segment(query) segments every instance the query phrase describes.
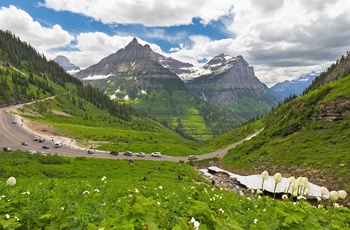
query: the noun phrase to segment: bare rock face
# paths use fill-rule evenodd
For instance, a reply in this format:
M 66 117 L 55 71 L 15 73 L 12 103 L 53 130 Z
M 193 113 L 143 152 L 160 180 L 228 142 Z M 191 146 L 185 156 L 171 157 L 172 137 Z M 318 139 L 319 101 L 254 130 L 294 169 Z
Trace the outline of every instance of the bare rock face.
M 276 105 L 281 98 L 275 93 L 264 85 L 255 75 L 253 67 L 249 66 L 242 56 L 232 57 L 225 54 L 220 54 L 212 59 L 205 65 L 203 67 L 208 74 L 193 79 L 186 82 L 186 84 L 195 95 L 210 103 L 220 104 L 232 108 L 238 108 L 235 106 L 250 106 L 256 108 L 261 111 L 264 110 L 268 111 L 271 107 Z
M 347 116 L 350 114 L 350 101 L 330 101 L 325 104 L 322 108 L 318 110 L 311 116 L 312 120 L 323 120 L 330 121 L 343 120 Z

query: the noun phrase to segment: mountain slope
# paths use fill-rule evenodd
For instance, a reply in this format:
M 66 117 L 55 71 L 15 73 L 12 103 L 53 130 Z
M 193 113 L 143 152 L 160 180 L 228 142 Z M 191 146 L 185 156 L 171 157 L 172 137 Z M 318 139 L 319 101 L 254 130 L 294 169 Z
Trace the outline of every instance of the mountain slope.
M 292 95 L 296 95 L 297 96 L 303 93 L 304 90 L 309 87 L 314 80 L 319 74 L 319 73 L 313 71 L 309 73 L 301 75 L 301 76 L 294 80 L 289 81 L 287 80 L 283 82 L 280 82 L 276 84 L 269 89 L 273 90 L 276 93 L 283 98 L 286 98 Z
M 345 77 L 341 77 L 337 80 L 324 85 L 282 105 L 270 113 L 262 120 L 265 125 L 264 131 L 257 137 L 231 151 L 224 159 L 224 165 L 240 169 L 260 171 L 267 168 L 272 174 L 278 172 L 288 175 L 295 175 L 295 172 L 302 176 L 307 176 L 310 181 L 321 184 L 326 184 L 331 189 L 345 189 L 350 192 L 350 183 L 348 179 L 350 177 L 350 173 L 348 169 L 350 160 L 350 146 L 348 142 L 350 135 L 350 74 Z
M 272 107 L 276 106 L 281 98 L 259 81 L 259 79 L 255 76 L 253 68 L 249 66 L 242 56 L 235 57 L 231 57 L 225 54 L 220 54 L 208 62 L 203 68 L 208 74 L 186 81 L 186 84 L 194 94 L 208 102 L 226 107 L 238 113 L 238 114 L 246 119 L 250 119 L 257 116 L 263 115 L 268 113 Z
M 88 68 L 77 73 L 75 76 L 85 82 L 101 89 L 117 101 L 130 104 L 141 112 L 151 114 L 164 124 L 189 138 L 194 137 L 197 139 L 207 139 L 215 135 L 228 131 L 244 122 L 244 119 L 233 112 L 208 103 L 198 99 L 190 92 L 182 80 L 173 72 L 163 66 L 170 66 L 173 71 L 189 65 L 169 58 L 166 58 L 152 51 L 148 45 L 140 45 L 135 37 L 127 46 L 123 48 L 103 59 L 98 63 Z

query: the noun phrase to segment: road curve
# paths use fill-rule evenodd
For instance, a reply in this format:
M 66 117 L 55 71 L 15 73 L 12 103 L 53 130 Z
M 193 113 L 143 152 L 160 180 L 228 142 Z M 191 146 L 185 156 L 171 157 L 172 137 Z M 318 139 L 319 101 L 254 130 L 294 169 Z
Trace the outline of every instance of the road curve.
M 63 155 L 69 157 L 79 157 L 79 156 L 100 158 L 119 159 L 149 160 L 180 162 L 181 161 L 188 161 L 188 156 L 179 157 L 175 157 L 163 155 L 160 157 L 154 157 L 149 154 L 145 154 L 145 157 L 127 156 L 120 154 L 117 156 L 112 155 L 108 152 L 95 150 L 93 154 L 88 154 L 87 149 L 81 148 L 73 148 L 68 141 L 64 140 L 62 146 L 58 148 L 54 148 L 54 143 L 59 140 L 54 137 L 41 143 L 34 141 L 34 137 L 36 134 L 29 130 L 26 130 L 23 126 L 23 120 L 19 119 L 19 121 L 17 116 L 10 112 L 11 109 L 20 107 L 22 105 L 9 106 L 11 107 L 0 108 L 0 147 L 2 148 L 6 146 L 10 147 L 14 150 L 19 150 L 26 151 L 33 150 L 46 153 Z M 229 150 L 259 134 L 262 130 L 262 129 L 233 144 L 225 148 L 209 153 L 198 155 L 198 160 L 224 156 Z M 48 145 L 50 149 L 43 149 L 42 145 Z M 28 142 L 27 146 L 22 145 L 22 142 Z

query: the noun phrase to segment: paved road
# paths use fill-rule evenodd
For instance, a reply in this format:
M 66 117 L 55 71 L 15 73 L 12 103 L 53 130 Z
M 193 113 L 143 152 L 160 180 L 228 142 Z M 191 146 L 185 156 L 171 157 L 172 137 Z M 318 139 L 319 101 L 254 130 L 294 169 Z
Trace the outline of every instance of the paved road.
M 2 148 L 6 146 L 10 147 L 14 150 L 20 150 L 24 151 L 35 150 L 38 152 L 42 152 L 54 154 L 55 153 L 70 157 L 76 157 L 80 156 L 101 158 L 120 159 L 154 160 L 178 162 L 179 160 L 188 161 L 188 157 L 174 157 L 162 155 L 161 157 L 153 157 L 147 153 L 145 157 L 129 156 L 125 156 L 121 154 L 115 156 L 103 151 L 96 151 L 92 154 L 88 154 L 87 149 L 79 148 L 81 149 L 74 148 L 68 143 L 64 141 L 62 146 L 58 148 L 54 148 L 54 143 L 59 139 L 54 139 L 46 140 L 41 143 L 34 141 L 35 134 L 25 129 L 22 125 L 22 121 L 17 119 L 15 115 L 8 111 L 13 107 L 19 107 L 20 105 L 15 106 L 0 108 L 0 147 Z M 199 160 L 222 156 L 226 154 L 228 150 L 242 143 L 243 141 L 248 140 L 260 133 L 261 129 L 255 133 L 223 149 L 218 150 L 214 152 L 196 156 Z M 43 149 L 42 145 L 48 145 L 50 149 Z M 27 146 L 22 145 L 22 142 L 28 142 Z M 16 121 L 15 125 L 13 121 Z

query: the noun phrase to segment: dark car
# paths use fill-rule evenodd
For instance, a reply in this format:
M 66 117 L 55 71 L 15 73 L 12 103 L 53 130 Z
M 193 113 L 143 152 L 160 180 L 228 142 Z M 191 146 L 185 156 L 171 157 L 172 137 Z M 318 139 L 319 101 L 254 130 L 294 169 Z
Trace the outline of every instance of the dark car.
M 131 151 L 127 151 L 123 153 L 125 154 L 123 155 L 129 156 L 133 156 L 133 153 Z
M 116 156 L 120 153 L 114 150 L 113 150 L 109 152 L 111 153 L 109 154 Z

